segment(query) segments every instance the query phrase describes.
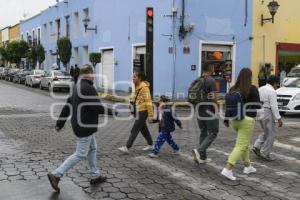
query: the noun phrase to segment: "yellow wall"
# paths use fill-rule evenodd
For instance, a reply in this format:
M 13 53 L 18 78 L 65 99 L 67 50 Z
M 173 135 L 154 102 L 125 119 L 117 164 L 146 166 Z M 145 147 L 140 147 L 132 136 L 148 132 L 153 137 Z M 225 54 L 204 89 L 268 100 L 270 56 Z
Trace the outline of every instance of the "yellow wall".
M 252 57 L 253 83 L 257 85 L 258 81 L 257 77 L 260 68 L 260 64 L 264 62 L 273 64 L 272 65 L 275 69 L 276 63 L 276 43 L 296 43 L 300 44 L 300 14 L 299 10 L 300 6 L 300 0 L 277 0 L 280 6 L 275 16 L 274 24 L 268 22 L 261 26 L 261 14 L 263 14 L 265 18 L 271 17 L 268 10 L 267 6 L 269 2 L 268 0 L 264 0 L 264 4 L 262 4 L 262 0 L 253 0 L 253 30 L 252 53 Z M 263 39 L 265 38 L 265 49 L 264 51 Z M 264 53 L 265 55 L 265 60 L 264 57 Z
M 19 24 L 17 24 L 15 25 L 11 27 L 10 26 L 9 33 L 9 41 L 19 40 L 20 34 Z

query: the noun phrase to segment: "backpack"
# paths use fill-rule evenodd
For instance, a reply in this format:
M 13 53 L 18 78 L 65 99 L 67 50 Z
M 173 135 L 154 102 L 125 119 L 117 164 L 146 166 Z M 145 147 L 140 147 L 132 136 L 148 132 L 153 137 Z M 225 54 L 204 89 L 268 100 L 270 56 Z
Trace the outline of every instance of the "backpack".
M 237 92 L 234 92 L 226 94 L 225 99 L 225 107 L 226 105 L 225 117 L 228 118 L 235 120 L 241 120 L 245 118 L 244 103 L 243 97 L 241 93 Z
M 193 81 L 188 90 L 188 102 L 195 105 L 202 102 L 207 102 L 208 100 L 207 96 L 207 92 L 205 90 L 205 77 L 202 76 Z

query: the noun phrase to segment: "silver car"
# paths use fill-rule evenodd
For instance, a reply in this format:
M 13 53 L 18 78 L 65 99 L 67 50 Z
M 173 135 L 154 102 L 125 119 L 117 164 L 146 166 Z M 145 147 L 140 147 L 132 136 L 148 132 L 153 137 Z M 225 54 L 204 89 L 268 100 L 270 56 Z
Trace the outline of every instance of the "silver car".
M 44 75 L 44 71 L 42 70 L 32 70 L 29 75 L 26 76 L 25 83 L 26 86 L 30 86 L 33 87 L 39 85 L 41 80 L 41 76 Z
M 44 75 L 42 76 L 40 85 L 40 89 L 42 90 L 45 88 L 50 89 L 48 90 L 53 91 L 53 89 L 57 89 L 64 88 L 68 89 L 72 86 L 73 82 L 72 81 L 72 77 L 68 72 L 55 70 L 49 70 L 51 71 L 46 71 Z

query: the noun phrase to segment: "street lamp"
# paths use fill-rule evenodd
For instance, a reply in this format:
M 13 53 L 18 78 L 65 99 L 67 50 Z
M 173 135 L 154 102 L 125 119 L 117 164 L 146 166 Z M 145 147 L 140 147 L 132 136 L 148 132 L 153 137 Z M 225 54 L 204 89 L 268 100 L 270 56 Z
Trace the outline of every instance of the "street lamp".
M 264 18 L 262 13 L 261 18 L 261 26 L 265 25 L 263 24 L 269 21 L 273 21 L 271 22 L 274 23 L 274 17 L 277 11 L 280 6 L 277 1 L 274 0 L 270 2 L 267 7 L 268 7 L 269 11 L 271 15 L 271 18 Z
M 89 28 L 88 25 L 89 21 L 90 23 L 90 19 L 88 18 L 86 18 L 82 20 L 85 28 L 85 32 L 88 30 L 94 30 L 97 35 L 97 25 L 95 25 L 95 28 Z

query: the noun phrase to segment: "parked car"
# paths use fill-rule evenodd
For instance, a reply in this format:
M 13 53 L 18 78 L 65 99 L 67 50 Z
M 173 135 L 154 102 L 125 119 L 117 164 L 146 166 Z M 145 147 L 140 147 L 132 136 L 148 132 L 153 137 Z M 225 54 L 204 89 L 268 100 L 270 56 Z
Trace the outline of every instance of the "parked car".
M 300 78 L 285 86 L 280 88 L 276 91 L 277 93 L 277 99 L 279 108 L 279 112 L 280 110 L 281 114 L 290 113 L 300 113 Z
M 40 89 L 42 89 L 46 88 L 53 92 L 54 89 L 58 89 L 63 88 L 69 89 L 72 84 L 72 77 L 68 72 L 55 70 L 49 70 L 51 71 L 46 71 L 44 75 L 42 76 L 40 85 Z
M 10 68 L 5 76 L 5 80 L 8 81 L 12 82 L 13 80 L 14 75 L 20 71 L 20 69 L 14 68 Z
M 41 76 L 44 75 L 44 71 L 42 70 L 33 70 L 31 71 L 30 71 L 29 75 L 26 75 L 25 80 L 25 85 L 28 86 L 32 87 L 37 86 L 39 85 L 41 80 Z
M 4 80 L 10 68 L 4 68 L 4 69 L 0 74 L 0 78 Z
M 0 78 L 1 80 L 4 75 L 4 71 L 7 69 L 3 67 L 0 67 Z
M 291 69 L 291 70 L 287 75 L 287 77 L 283 80 L 282 85 L 284 86 L 288 85 L 299 78 L 300 78 L 300 65 L 299 65 L 295 67 Z
M 30 74 L 31 70 L 24 69 L 22 70 L 21 70 L 17 73 L 14 75 L 13 82 L 16 83 L 22 84 L 25 83 L 26 76 Z

